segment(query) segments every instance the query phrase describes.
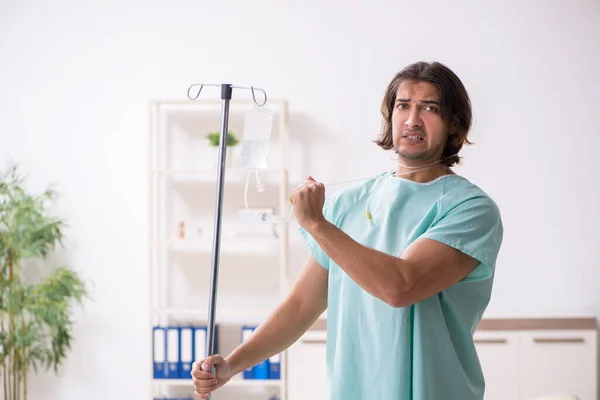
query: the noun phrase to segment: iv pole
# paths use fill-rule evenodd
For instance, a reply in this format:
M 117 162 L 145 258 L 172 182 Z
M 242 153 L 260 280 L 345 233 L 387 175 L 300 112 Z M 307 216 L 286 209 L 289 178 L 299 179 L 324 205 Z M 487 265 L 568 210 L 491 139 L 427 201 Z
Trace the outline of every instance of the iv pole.
M 215 354 L 214 343 L 215 322 L 220 252 L 222 220 L 222 212 L 224 192 L 224 183 L 226 159 L 226 146 L 228 139 L 229 111 L 229 107 L 232 96 L 233 88 L 238 89 L 251 90 L 254 103 L 260 107 L 266 103 L 267 99 L 266 93 L 262 88 L 235 86 L 228 84 L 201 84 L 194 84 L 189 87 L 187 95 L 190 100 L 196 100 L 199 96 L 204 86 L 213 86 L 221 88 L 221 98 L 222 102 L 221 113 L 221 129 L 219 145 L 218 162 L 218 168 L 214 222 L 212 249 L 210 290 L 207 335 L 207 356 Z M 262 103 L 257 102 L 255 95 L 255 90 L 261 91 L 265 97 Z M 196 86 L 200 86 L 195 96 L 190 95 L 190 91 Z

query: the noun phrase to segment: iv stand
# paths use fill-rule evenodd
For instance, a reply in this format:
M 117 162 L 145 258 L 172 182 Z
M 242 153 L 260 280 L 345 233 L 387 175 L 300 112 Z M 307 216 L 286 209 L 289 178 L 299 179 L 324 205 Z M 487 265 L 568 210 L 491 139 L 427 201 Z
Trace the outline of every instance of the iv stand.
M 264 105 L 267 100 L 266 92 L 262 88 L 234 86 L 230 84 L 203 84 L 194 84 L 189 87 L 187 96 L 191 100 L 196 100 L 199 96 L 204 86 L 212 86 L 221 87 L 221 98 L 222 102 L 221 115 L 221 129 L 219 145 L 218 162 L 218 168 L 214 222 L 214 228 L 212 248 L 211 271 L 210 291 L 207 333 L 207 356 L 215 355 L 214 342 L 216 306 L 218 283 L 222 221 L 222 212 L 224 192 L 224 183 L 226 159 L 226 146 L 228 139 L 229 111 L 229 107 L 232 96 L 233 88 L 251 90 L 254 103 L 259 107 Z M 256 101 L 255 90 L 261 91 L 264 96 L 264 101 L 260 103 Z M 200 86 L 195 96 L 190 94 L 193 87 Z M 214 366 L 213 373 L 215 373 Z

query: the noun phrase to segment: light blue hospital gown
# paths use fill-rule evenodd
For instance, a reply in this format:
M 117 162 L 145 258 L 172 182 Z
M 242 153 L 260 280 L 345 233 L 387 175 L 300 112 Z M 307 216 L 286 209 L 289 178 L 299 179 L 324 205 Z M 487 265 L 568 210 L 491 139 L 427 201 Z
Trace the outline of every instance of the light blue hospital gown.
M 482 400 L 484 391 L 484 380 L 472 336 L 490 299 L 495 266 L 503 236 L 503 227 L 498 207 L 480 188 L 459 175 L 446 175 L 426 183 L 418 183 L 396 176 L 390 171 L 379 174 L 365 182 L 337 191 L 328 197 L 324 209 L 324 217 L 358 242 L 388 254 L 399 256 L 415 239 L 428 238 L 442 242 L 476 258 L 481 262 L 476 269 L 461 281 L 436 295 L 409 307 L 395 308 L 374 297 L 360 287 L 334 262 L 328 257 L 304 229 L 300 229 L 313 256 L 329 273 L 327 324 L 327 346 L 328 400 Z M 372 222 L 365 216 L 368 209 Z

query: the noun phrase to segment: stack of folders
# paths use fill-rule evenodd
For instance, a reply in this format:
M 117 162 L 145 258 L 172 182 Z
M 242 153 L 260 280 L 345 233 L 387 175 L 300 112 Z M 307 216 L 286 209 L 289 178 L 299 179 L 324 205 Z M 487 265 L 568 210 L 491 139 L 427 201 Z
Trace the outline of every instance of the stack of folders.
M 280 379 L 280 354 L 278 354 L 250 368 L 243 371 L 243 379 Z M 257 326 L 242 326 L 242 342 L 245 342 L 255 330 Z
M 153 329 L 153 351 L 154 379 L 191 379 L 192 362 L 204 359 L 207 353 L 207 326 L 155 326 Z M 218 324 L 215 327 L 215 352 L 218 352 Z

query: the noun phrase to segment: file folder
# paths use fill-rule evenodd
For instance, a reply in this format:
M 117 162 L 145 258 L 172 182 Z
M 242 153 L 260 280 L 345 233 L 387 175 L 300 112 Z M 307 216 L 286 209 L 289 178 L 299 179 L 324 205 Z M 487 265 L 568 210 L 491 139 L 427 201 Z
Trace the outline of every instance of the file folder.
M 269 359 L 269 374 L 268 378 L 277 380 L 280 379 L 280 372 L 281 354 L 276 354 Z
M 207 347 L 207 326 L 155 326 L 153 329 L 153 372 L 154 379 L 191 379 L 192 366 L 194 361 L 199 361 L 206 358 L 208 354 Z M 218 335 L 219 330 L 217 325 L 215 325 L 215 336 L 214 341 L 215 353 L 218 353 L 219 344 Z
M 180 333 L 179 337 L 180 349 L 180 359 L 181 363 L 178 377 L 181 379 L 191 379 L 192 364 L 194 360 L 193 337 L 193 327 L 181 327 L 179 331 Z
M 246 342 L 254 331 L 255 327 L 245 326 L 243 326 L 241 332 L 241 339 L 242 343 Z M 243 378 L 246 379 L 254 379 L 254 370 L 252 367 L 243 371 Z
M 248 369 L 243 371 L 243 379 L 269 379 L 269 359 L 268 359 Z M 256 326 L 242 326 L 242 342 L 247 341 L 256 328 Z
M 180 328 L 171 326 L 166 328 L 167 330 L 167 378 L 172 379 L 179 377 L 180 363 L 180 347 L 179 342 Z
M 195 326 L 192 328 L 193 340 L 192 338 L 193 343 L 192 347 L 193 355 L 193 359 L 192 363 L 198 361 L 205 359 L 208 355 L 208 330 L 206 326 Z M 219 353 L 219 325 L 217 324 L 214 328 L 214 353 L 217 354 Z M 190 372 L 191 370 L 191 364 L 190 366 Z M 186 374 L 189 376 L 189 373 Z
M 166 345 L 165 328 L 156 325 L 153 329 L 153 366 L 154 371 L 153 375 L 154 379 L 164 379 L 167 377 L 166 372 Z
M 203 327 L 199 327 L 195 326 L 197 327 L 193 327 L 193 343 L 194 361 L 199 361 L 205 359 L 207 356 L 207 351 L 206 347 L 207 343 L 207 328 Z
M 269 359 L 267 359 L 259 363 L 252 368 L 253 370 L 253 378 L 261 380 L 265 379 L 269 379 Z

